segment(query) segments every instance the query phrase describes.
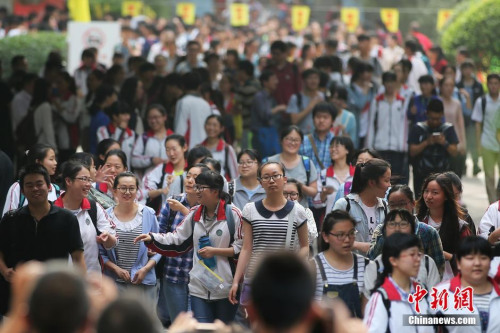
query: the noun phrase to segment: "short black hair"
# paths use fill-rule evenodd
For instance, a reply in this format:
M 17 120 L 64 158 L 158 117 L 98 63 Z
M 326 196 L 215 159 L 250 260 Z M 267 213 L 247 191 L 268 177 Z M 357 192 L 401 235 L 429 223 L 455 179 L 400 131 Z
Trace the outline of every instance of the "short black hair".
M 307 79 L 309 76 L 314 75 L 318 75 L 318 77 L 320 77 L 320 73 L 317 69 L 313 68 L 310 68 L 303 71 L 301 76 L 303 80 Z
M 50 177 L 46 168 L 39 164 L 30 164 L 24 168 L 20 171 L 19 182 L 20 186 L 24 191 L 24 181 L 27 175 L 42 175 L 47 186 L 50 186 Z
M 198 90 L 201 84 L 201 79 L 200 75 L 196 72 L 188 72 L 182 76 L 182 83 L 183 89 L 187 91 Z
M 487 82 L 491 82 L 489 81 L 495 79 L 499 81 L 500 81 L 500 75 L 496 73 L 492 73 L 488 75 L 487 78 Z
M 438 99 L 432 99 L 429 103 L 427 107 L 427 112 L 442 113 L 444 112 L 444 106 L 442 101 Z
M 77 274 L 60 271 L 48 273 L 41 277 L 37 282 L 34 288 L 29 301 L 29 306 L 28 317 L 34 329 L 38 332 L 42 333 L 65 332 L 76 332 L 79 328 L 83 328 L 87 320 L 90 307 L 90 302 L 87 294 L 85 282 Z
M 238 62 L 238 70 L 245 72 L 245 74 L 252 78 L 253 78 L 254 74 L 254 65 L 248 60 L 242 60 Z
M 408 48 L 412 53 L 416 53 L 418 49 L 418 45 L 416 41 L 412 40 L 409 40 L 405 41 L 405 48 Z
M 268 69 L 264 69 L 260 75 L 259 78 L 259 80 L 262 86 L 265 83 L 263 82 L 268 82 L 271 77 L 277 74 L 274 73 L 274 72 Z
M 338 40 L 334 39 L 329 39 L 325 42 L 325 46 L 327 47 L 334 48 L 336 49 L 338 46 Z
M 382 74 L 382 83 L 395 82 L 397 81 L 397 77 L 395 73 L 392 71 L 387 71 Z
M 283 52 L 287 52 L 287 47 L 286 43 L 280 40 L 278 40 L 272 43 L 270 49 L 272 53 L 273 50 L 277 50 Z
M 14 68 L 21 64 L 26 58 L 24 55 L 16 55 L 12 57 L 11 62 L 11 67 Z
M 113 332 L 130 333 L 140 332 L 147 333 L 152 333 L 156 332 L 155 326 L 149 312 L 137 299 L 127 298 L 119 298 L 108 305 L 101 314 L 97 322 L 96 329 L 97 333 L 109 333 Z
M 139 68 L 139 73 L 144 73 L 150 71 L 155 71 L 156 69 L 155 65 L 149 62 L 145 62 L 141 64 Z
M 420 76 L 418 80 L 419 84 L 429 83 L 431 84 L 435 84 L 435 83 L 434 79 L 432 75 L 427 74 L 425 75 Z
M 331 117 L 333 122 L 336 118 L 337 117 L 338 111 L 335 106 L 331 103 L 327 102 L 318 102 L 314 107 L 312 111 L 312 113 L 313 119 L 317 114 L 322 113 L 329 114 Z
M 361 34 L 357 36 L 357 39 L 358 43 L 365 41 L 369 41 L 370 39 L 370 37 L 366 34 Z
M 243 149 L 237 156 L 237 161 L 239 162 L 242 156 L 246 154 L 247 155 L 253 160 L 257 162 L 259 166 L 261 162 L 261 156 L 259 152 L 255 149 Z
M 314 298 L 314 280 L 308 268 L 303 261 L 293 254 L 289 253 L 282 253 L 267 256 L 258 267 L 251 285 L 251 297 L 252 303 L 258 316 L 263 322 L 265 326 L 280 330 L 284 330 L 294 326 L 305 318 L 309 312 Z
M 182 76 L 182 75 L 178 73 L 174 72 L 165 76 L 163 80 L 164 87 L 170 86 L 174 86 L 180 88 L 182 87 L 182 82 L 181 84 Z
M 337 94 L 337 98 L 346 102 L 348 101 L 348 92 L 346 88 L 342 85 L 332 85 L 332 87 L 330 89 L 330 96 L 332 97 L 336 94 Z
M 462 71 L 467 68 L 471 68 L 474 69 L 475 67 L 474 62 L 470 59 L 466 59 L 460 66 L 460 70 L 462 70 Z
M 488 256 L 491 259 L 493 255 L 491 244 L 485 239 L 481 237 L 477 236 L 468 236 L 461 241 L 456 254 L 457 262 L 463 257 L 472 254 L 480 254 Z
M 95 54 L 93 50 L 89 48 L 82 50 L 81 59 L 83 60 L 85 58 L 94 58 L 95 60 Z
M 406 59 L 402 59 L 397 63 L 401 64 L 402 68 L 408 72 L 410 72 L 412 70 L 413 66 L 410 60 Z

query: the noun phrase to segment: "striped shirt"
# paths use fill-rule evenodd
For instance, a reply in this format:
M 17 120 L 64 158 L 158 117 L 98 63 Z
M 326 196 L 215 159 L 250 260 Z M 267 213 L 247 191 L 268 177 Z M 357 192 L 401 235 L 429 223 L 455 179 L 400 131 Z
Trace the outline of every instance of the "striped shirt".
M 307 218 L 304 207 L 289 200 L 283 208 L 278 211 L 273 212 L 266 209 L 260 199 L 258 202 L 248 203 L 244 208 L 242 214 L 243 219 L 251 225 L 252 229 L 253 245 L 252 252 L 245 276 L 246 281 L 251 279 L 258 261 L 266 254 L 282 251 L 285 247 L 289 220 L 289 215 L 294 205 L 296 206 L 294 218 L 292 216 L 293 224 L 293 230 L 291 239 L 290 250 L 294 250 L 299 248 L 299 242 L 297 229 L 303 226 L 307 227 Z
M 129 222 L 121 222 L 114 216 L 114 221 L 116 225 L 116 233 L 119 239 L 118 244 L 115 249 L 117 264 L 120 268 L 131 273 L 131 270 L 137 260 L 139 251 L 140 243 L 134 244 L 134 239 L 142 234 L 142 215 L 137 214 L 136 218 Z M 118 278 L 117 281 L 123 283 L 126 282 Z
M 366 258 L 360 255 L 356 254 L 358 266 L 358 273 L 357 280 L 355 281 L 353 277 L 354 273 L 354 266 L 353 266 L 347 270 L 339 270 L 331 266 L 329 262 L 326 259 L 323 252 L 317 254 L 323 265 L 328 285 L 342 285 L 351 283 L 356 282 L 358 286 L 360 295 L 364 292 L 364 285 L 365 263 Z M 316 288 L 315 297 L 317 300 L 321 300 L 323 296 L 323 292 L 324 284 L 320 271 L 316 262 Z

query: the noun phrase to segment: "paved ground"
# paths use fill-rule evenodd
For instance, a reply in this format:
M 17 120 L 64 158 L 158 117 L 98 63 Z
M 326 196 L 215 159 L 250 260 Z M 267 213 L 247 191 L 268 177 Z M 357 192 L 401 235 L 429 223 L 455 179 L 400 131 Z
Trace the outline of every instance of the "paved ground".
M 479 173 L 476 178 L 472 176 L 472 161 L 467 159 L 468 172 L 467 176 L 462 178 L 463 188 L 463 195 L 462 197 L 463 201 L 466 205 L 468 210 L 477 227 L 481 218 L 489 205 L 485 187 L 484 176 L 484 172 Z

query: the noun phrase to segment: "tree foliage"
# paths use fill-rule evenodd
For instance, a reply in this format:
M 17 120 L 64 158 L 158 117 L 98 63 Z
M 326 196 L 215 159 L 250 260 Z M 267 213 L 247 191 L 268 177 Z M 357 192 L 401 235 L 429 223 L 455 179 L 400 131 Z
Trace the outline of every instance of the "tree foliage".
M 48 55 L 51 51 L 58 50 L 62 53 L 64 59 L 66 59 L 67 50 L 66 35 L 58 32 L 39 32 L 30 34 L 0 39 L 0 58 L 2 62 L 4 71 L 4 77 L 10 76 L 10 60 L 16 55 L 22 54 L 27 58 L 30 72 L 38 73 L 44 65 Z
M 484 70 L 498 71 L 498 66 L 500 54 L 500 41 L 498 37 L 498 31 L 500 31 L 500 0 L 485 0 L 483 1 L 474 1 L 468 2 L 466 6 L 461 5 L 455 10 L 455 14 L 450 21 L 444 28 L 441 39 L 443 48 L 448 55 L 455 54 L 456 49 L 462 46 L 466 47 L 470 52 L 473 59 L 477 64 L 481 64 Z

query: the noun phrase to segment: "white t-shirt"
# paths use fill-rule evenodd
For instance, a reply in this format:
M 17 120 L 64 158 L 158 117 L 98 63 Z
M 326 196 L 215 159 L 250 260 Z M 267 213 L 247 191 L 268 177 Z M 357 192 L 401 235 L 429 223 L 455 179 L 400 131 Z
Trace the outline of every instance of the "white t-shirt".
M 483 129 L 481 137 L 481 145 L 485 148 L 496 152 L 500 152 L 500 145 L 496 138 L 496 129 L 494 123 L 496 113 L 500 107 L 500 98 L 498 98 L 494 101 L 489 94 L 486 97 L 485 119 L 483 120 L 482 102 L 481 98 L 478 98 L 475 103 L 471 118 L 473 121 L 483 123 Z
M 360 199 L 359 203 L 365 214 L 367 218 L 368 223 L 368 227 L 370 236 L 372 236 L 375 229 L 377 225 L 376 212 L 376 205 L 371 207 L 366 206 Z

